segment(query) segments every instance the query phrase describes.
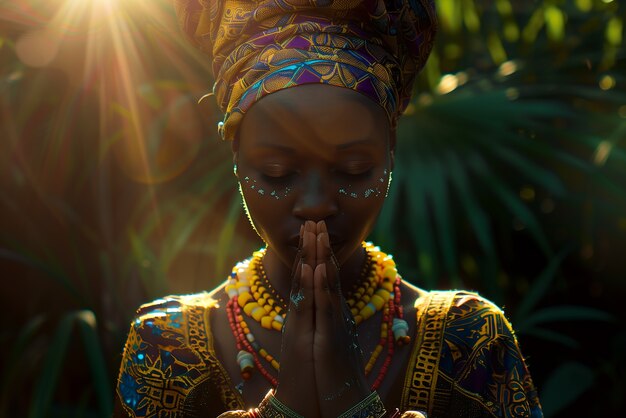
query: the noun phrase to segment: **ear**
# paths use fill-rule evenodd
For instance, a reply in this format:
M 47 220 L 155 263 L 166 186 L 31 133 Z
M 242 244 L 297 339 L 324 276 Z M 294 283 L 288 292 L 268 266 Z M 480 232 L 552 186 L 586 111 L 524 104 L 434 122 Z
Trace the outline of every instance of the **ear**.
M 238 167 L 238 150 L 235 150 L 233 147 L 233 172 L 236 178 L 239 178 Z
M 389 143 L 390 165 L 390 171 L 394 171 L 393 170 L 395 166 L 395 159 L 396 137 L 396 131 L 395 127 L 390 131 Z

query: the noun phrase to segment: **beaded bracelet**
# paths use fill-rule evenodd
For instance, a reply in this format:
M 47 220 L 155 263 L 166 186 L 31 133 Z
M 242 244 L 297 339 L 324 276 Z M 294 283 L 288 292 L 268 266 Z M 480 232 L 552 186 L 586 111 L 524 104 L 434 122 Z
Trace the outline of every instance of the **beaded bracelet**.
M 270 390 L 266 395 L 259 405 L 258 409 L 258 414 L 263 418 L 305 418 L 282 403 L 274 396 L 274 390 Z
M 376 391 L 374 391 L 360 402 L 342 414 L 337 418 L 380 418 L 384 416 L 386 412 L 383 402 Z

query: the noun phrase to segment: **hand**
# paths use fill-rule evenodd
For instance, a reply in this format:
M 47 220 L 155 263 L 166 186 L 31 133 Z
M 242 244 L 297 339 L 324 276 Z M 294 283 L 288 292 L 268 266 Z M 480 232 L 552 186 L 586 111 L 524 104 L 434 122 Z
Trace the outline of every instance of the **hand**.
M 315 320 L 314 345 L 313 352 L 317 388 L 322 416 L 327 417 L 336 417 L 366 397 L 370 392 L 365 378 L 363 356 L 357 339 L 356 326 L 348 306 L 342 294 L 339 267 L 333 253 L 325 223 L 321 221 L 316 224 L 316 264 L 314 272 Z
M 365 379 L 362 355 L 357 339 L 354 321 L 341 292 L 339 269 L 332 251 L 327 230 L 324 222 L 307 221 L 302 228 L 298 255 L 294 264 L 289 308 L 284 330 L 281 352 L 281 366 L 276 397 L 282 402 L 302 415 L 311 416 L 336 417 L 367 396 L 370 392 Z
M 319 403 L 315 377 L 313 349 L 314 345 L 314 295 L 313 270 L 311 266 L 315 264 L 315 222 L 308 221 L 300 228 L 300 240 L 297 254 L 292 271 L 292 286 L 286 320 L 283 329 L 280 360 L 279 381 L 275 396 L 282 402 L 301 415 L 308 417 L 320 417 Z

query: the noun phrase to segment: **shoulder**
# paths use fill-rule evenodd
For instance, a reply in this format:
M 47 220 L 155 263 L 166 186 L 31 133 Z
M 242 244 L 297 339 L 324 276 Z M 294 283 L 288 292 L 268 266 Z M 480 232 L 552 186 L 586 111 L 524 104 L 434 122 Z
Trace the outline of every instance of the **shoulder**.
M 196 333 L 196 329 L 208 310 L 217 306 L 217 302 L 213 299 L 211 294 L 205 292 L 191 295 L 171 295 L 140 306 L 131 324 L 129 337 L 134 334 L 145 343 L 161 347 L 176 348 L 189 344 L 189 336 Z
M 208 340 L 206 314 L 217 305 L 210 293 L 200 293 L 195 295 L 168 296 L 143 305 L 137 310 L 136 315 L 131 324 L 123 354 L 117 388 L 118 395 L 125 409 L 134 416 L 152 416 L 160 407 L 174 411 L 181 409 L 188 394 L 207 379 L 207 368 L 211 361 Z M 156 393 L 158 399 L 152 399 Z
M 214 298 L 214 294 L 219 288 L 212 292 L 203 292 L 185 295 L 171 295 L 163 297 L 142 305 L 136 310 L 136 317 L 140 318 L 160 317 L 172 315 L 177 316 L 176 314 L 186 309 L 192 309 L 197 308 L 206 309 L 214 307 L 218 303 Z
M 445 338 L 449 345 L 460 345 L 470 350 L 479 350 L 488 348 L 494 344 L 512 345 L 512 348 L 517 348 L 514 331 L 503 310 L 491 301 L 473 292 L 461 291 L 455 291 L 446 315 L 445 332 Z
M 446 371 L 451 372 L 464 360 L 471 358 L 476 358 L 476 354 L 492 348 L 496 345 L 518 350 L 517 343 L 514 332 L 502 309 L 494 303 L 474 292 L 455 290 L 451 291 L 439 291 L 421 292 L 415 302 L 415 308 L 418 322 L 424 330 L 435 330 L 443 342 L 441 364 Z
M 419 321 L 437 321 L 442 323 L 442 331 L 446 333 L 462 334 L 464 345 L 473 345 L 479 342 L 485 343 L 489 340 L 497 339 L 503 337 L 513 337 L 513 330 L 502 309 L 494 303 L 474 292 L 457 290 L 445 291 L 425 291 L 417 288 L 414 301 L 414 308 Z
M 491 301 L 475 293 L 459 291 L 449 296 L 450 303 L 444 318 L 441 349 L 438 372 L 448 377 L 456 389 L 468 397 L 479 401 L 496 416 L 542 416 L 536 391 L 513 329 L 503 310 Z

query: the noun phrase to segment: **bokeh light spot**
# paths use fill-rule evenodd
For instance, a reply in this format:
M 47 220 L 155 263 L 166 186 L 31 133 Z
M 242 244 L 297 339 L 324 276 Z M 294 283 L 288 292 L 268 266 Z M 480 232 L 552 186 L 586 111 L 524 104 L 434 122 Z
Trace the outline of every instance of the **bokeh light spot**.
M 528 201 L 533 201 L 535 197 L 535 191 L 532 187 L 528 186 L 524 186 L 520 191 L 520 196 L 523 200 Z
M 438 94 L 445 94 L 449 93 L 453 91 L 457 88 L 459 84 L 457 76 L 452 74 L 447 74 L 442 77 L 437 88 Z
M 608 90 L 612 89 L 615 85 L 615 78 L 609 75 L 605 75 L 600 79 L 599 86 L 602 90 Z
M 59 49 L 60 38 L 58 34 L 49 29 L 42 29 L 29 32 L 25 34 L 17 40 L 15 47 L 16 53 L 19 59 L 25 64 L 32 67 L 44 67 L 48 65 L 53 61 L 57 54 Z
M 611 142 L 604 140 L 599 143 L 594 153 L 593 161 L 596 165 L 600 166 L 605 164 L 612 150 L 613 146 Z
M 511 75 L 516 72 L 518 67 L 516 63 L 513 61 L 507 61 L 503 63 L 500 66 L 498 71 L 501 76 L 507 76 Z

